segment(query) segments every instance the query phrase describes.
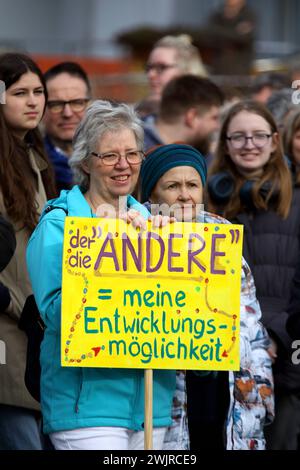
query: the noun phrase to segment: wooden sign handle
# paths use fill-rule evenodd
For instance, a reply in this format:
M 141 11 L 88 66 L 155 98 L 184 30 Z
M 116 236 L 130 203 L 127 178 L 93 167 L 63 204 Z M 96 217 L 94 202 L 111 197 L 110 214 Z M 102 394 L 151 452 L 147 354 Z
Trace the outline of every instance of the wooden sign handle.
M 145 370 L 144 377 L 145 399 L 145 408 L 144 415 L 145 413 L 144 424 L 144 450 L 152 450 L 153 446 L 153 369 L 149 369 Z

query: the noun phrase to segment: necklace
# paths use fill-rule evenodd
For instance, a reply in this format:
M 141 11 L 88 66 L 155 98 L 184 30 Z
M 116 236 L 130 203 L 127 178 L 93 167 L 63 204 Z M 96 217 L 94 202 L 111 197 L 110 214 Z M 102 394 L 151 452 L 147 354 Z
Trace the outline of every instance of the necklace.
M 119 199 L 119 206 L 116 206 L 112 203 L 106 203 L 102 201 L 102 202 L 95 204 L 95 203 L 89 191 L 87 191 L 84 195 L 85 198 L 89 205 L 91 209 L 92 214 L 94 214 L 99 217 L 118 217 L 119 212 L 120 213 L 127 212 L 128 208 L 127 207 L 127 197 L 126 199 L 121 206 Z
M 85 198 L 89 205 L 91 209 L 92 215 L 94 212 L 95 216 L 97 213 L 97 209 L 99 206 L 98 204 L 97 207 L 94 203 L 94 202 L 90 194 L 91 193 L 86 192 L 84 196 L 85 196 Z

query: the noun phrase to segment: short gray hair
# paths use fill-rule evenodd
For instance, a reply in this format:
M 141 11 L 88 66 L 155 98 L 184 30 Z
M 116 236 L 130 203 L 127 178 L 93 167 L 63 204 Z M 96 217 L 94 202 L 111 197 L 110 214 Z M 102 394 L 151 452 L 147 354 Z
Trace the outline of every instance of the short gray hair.
M 69 160 L 69 164 L 72 170 L 74 179 L 74 183 L 81 185 L 83 188 L 88 189 L 89 183 L 89 176 L 84 170 L 82 166 L 82 162 L 90 158 L 91 152 L 95 150 L 95 146 L 107 131 L 117 131 L 123 128 L 132 130 L 136 138 L 137 144 L 141 150 L 143 147 L 144 133 L 142 124 L 132 106 L 122 103 L 114 103 L 102 100 L 95 100 L 87 109 L 85 115 L 76 131 L 73 141 L 73 153 Z

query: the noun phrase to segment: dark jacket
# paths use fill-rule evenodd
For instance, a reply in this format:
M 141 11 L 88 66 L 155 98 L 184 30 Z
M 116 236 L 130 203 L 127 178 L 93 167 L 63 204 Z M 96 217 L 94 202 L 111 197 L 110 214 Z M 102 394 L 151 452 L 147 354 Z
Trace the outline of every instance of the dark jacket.
M 16 239 L 14 229 L 11 223 L 9 222 L 0 214 L 0 272 L 6 267 L 13 255 L 16 247 Z
M 287 311 L 289 315 L 286 326 L 289 334 L 293 340 L 300 340 L 300 259 L 299 257 L 297 267 L 293 282 L 291 300 L 288 307 Z
M 155 117 L 156 116 L 148 116 L 144 121 L 143 125 L 144 129 L 144 151 L 147 152 L 150 148 L 155 146 L 164 144 L 164 143 L 161 139 L 156 128 Z
M 16 239 L 13 226 L 0 214 L 0 272 L 5 268 L 11 259 L 14 253 L 16 246 Z M 9 305 L 11 300 L 9 289 L 4 285 L 0 281 L 0 307 L 1 311 L 5 311 Z
M 287 330 L 292 339 L 299 340 L 300 338 L 300 310 L 297 310 L 297 311 L 290 315 L 287 320 Z
M 291 345 L 291 339 L 286 330 L 287 311 L 290 304 L 294 277 L 300 257 L 300 188 L 295 188 L 290 212 L 287 218 L 283 219 L 273 211 L 253 211 L 240 214 L 236 217 L 234 222 L 244 224 L 244 256 L 248 262 L 253 274 L 257 291 L 257 297 L 261 306 L 263 323 L 275 340 L 279 347 L 278 355 L 274 367 L 275 387 L 291 391 L 300 390 L 300 366 L 293 365 L 291 361 L 292 352 Z M 300 298 L 300 290 L 297 294 Z
M 48 135 L 44 139 L 44 145 L 48 156 L 54 168 L 55 176 L 56 187 L 59 195 L 61 190 L 66 189 L 71 189 L 73 185 L 73 177 L 71 169 L 68 160 L 68 156 L 62 152 L 59 148 L 54 146 Z

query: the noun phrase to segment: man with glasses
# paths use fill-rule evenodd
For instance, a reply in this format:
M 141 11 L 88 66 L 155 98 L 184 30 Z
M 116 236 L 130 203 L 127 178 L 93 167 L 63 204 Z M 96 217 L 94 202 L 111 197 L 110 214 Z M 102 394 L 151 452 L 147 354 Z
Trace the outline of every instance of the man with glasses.
M 48 155 L 54 166 L 57 187 L 58 191 L 72 188 L 72 176 L 68 161 L 73 152 L 72 141 L 75 131 L 83 117 L 91 96 L 91 87 L 86 73 L 79 64 L 72 62 L 61 62 L 48 70 L 45 74 L 45 78 L 48 95 L 48 101 L 43 121 L 45 129 L 45 145 Z

